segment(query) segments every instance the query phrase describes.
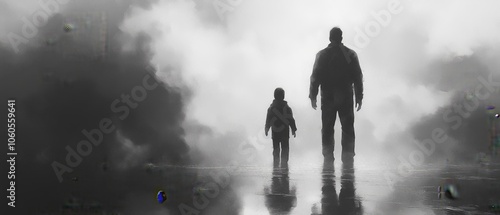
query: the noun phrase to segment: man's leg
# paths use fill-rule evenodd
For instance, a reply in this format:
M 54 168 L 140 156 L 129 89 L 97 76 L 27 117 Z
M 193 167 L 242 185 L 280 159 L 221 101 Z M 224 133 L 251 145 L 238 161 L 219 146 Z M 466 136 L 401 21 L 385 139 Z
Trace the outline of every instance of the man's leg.
M 282 148 L 281 155 L 281 167 L 286 167 L 289 157 L 289 140 L 288 138 L 284 138 L 281 142 L 281 150 Z
M 324 158 L 333 161 L 334 159 L 333 150 L 334 152 L 334 126 L 336 118 L 336 111 L 334 107 L 332 102 L 326 102 L 322 101 L 322 145 L 323 149 L 322 151 Z
M 274 167 L 277 167 L 279 165 L 280 157 L 280 140 L 277 138 L 273 138 L 273 159 Z
M 342 128 L 342 138 L 341 142 L 342 146 L 342 162 L 352 162 L 355 154 L 355 142 L 354 119 L 354 115 L 353 104 L 352 100 L 348 100 L 339 110 L 339 116 Z

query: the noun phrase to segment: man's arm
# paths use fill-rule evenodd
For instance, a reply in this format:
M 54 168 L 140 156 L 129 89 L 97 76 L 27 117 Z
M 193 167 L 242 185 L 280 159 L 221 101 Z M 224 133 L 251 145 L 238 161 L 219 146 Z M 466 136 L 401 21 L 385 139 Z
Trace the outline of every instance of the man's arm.
M 265 134 L 267 137 L 270 128 L 271 126 L 270 122 L 271 122 L 272 115 L 271 108 L 268 108 L 267 113 L 265 127 Z
M 322 63 L 320 62 L 321 60 L 321 52 L 319 52 L 316 56 L 316 58 L 313 66 L 313 70 L 310 79 L 310 89 L 309 98 L 311 99 L 311 103 L 313 108 L 316 109 L 316 100 L 319 90 L 320 83 L 321 79 L 320 75 L 321 73 L 321 67 Z
M 358 56 L 355 54 L 354 54 L 352 63 L 354 75 L 354 86 L 356 103 L 358 107 L 358 112 L 361 107 L 362 102 L 363 98 L 363 76 L 361 68 L 359 62 Z

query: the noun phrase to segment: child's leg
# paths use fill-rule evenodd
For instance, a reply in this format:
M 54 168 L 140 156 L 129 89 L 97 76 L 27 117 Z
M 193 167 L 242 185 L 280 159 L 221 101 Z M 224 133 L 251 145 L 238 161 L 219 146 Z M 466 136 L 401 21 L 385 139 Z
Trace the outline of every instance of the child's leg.
M 281 155 L 281 163 L 282 165 L 287 164 L 289 157 L 289 140 L 288 138 L 284 138 L 281 143 L 282 152 Z
M 274 164 L 275 166 L 279 164 L 280 156 L 280 142 L 278 138 L 273 138 L 273 152 Z

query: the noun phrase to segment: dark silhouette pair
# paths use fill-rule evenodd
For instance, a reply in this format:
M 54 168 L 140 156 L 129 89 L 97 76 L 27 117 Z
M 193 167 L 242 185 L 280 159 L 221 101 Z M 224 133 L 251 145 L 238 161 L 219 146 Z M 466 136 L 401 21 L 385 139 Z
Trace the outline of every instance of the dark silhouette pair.
M 310 91 L 309 96 L 313 109 L 317 109 L 317 96 L 320 88 L 321 89 L 322 131 L 322 153 L 326 162 L 334 162 L 334 127 L 336 119 L 338 113 L 342 127 L 342 162 L 347 163 L 352 163 L 355 153 L 354 110 L 353 98 L 355 95 L 355 105 L 358 111 L 361 109 L 363 96 L 363 76 L 356 52 L 343 45 L 342 41 L 343 40 L 341 28 L 335 27 L 330 30 L 330 43 L 328 46 L 317 53 L 312 74 L 310 78 Z M 267 111 L 267 115 L 265 127 L 265 134 L 268 135 L 268 131 L 272 127 L 274 165 L 277 166 L 281 160 L 281 166 L 286 166 L 289 158 L 289 128 L 291 128 L 294 136 L 297 129 L 293 116 L 292 110 L 284 99 L 284 90 L 278 87 L 274 92 L 275 99 Z M 281 146 L 281 158 L 280 155 L 280 144 Z

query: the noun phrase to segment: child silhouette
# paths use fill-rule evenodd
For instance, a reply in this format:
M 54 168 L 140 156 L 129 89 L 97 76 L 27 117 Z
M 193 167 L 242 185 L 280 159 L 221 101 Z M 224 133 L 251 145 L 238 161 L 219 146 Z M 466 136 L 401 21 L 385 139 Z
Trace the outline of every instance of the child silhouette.
M 289 138 L 290 128 L 292 129 L 292 133 L 295 138 L 296 136 L 296 130 L 297 130 L 294 118 L 293 117 L 292 110 L 284 99 L 285 91 L 281 88 L 276 88 L 274 92 L 274 99 L 272 103 L 268 109 L 267 114 L 265 128 L 265 135 L 268 136 L 269 129 L 273 128 L 272 129 L 273 150 L 274 166 L 276 167 L 280 164 L 280 160 L 281 160 L 281 167 L 287 167 L 289 156 Z M 281 145 L 281 154 L 280 152 L 280 144 Z M 280 159 L 280 153 L 282 158 Z

